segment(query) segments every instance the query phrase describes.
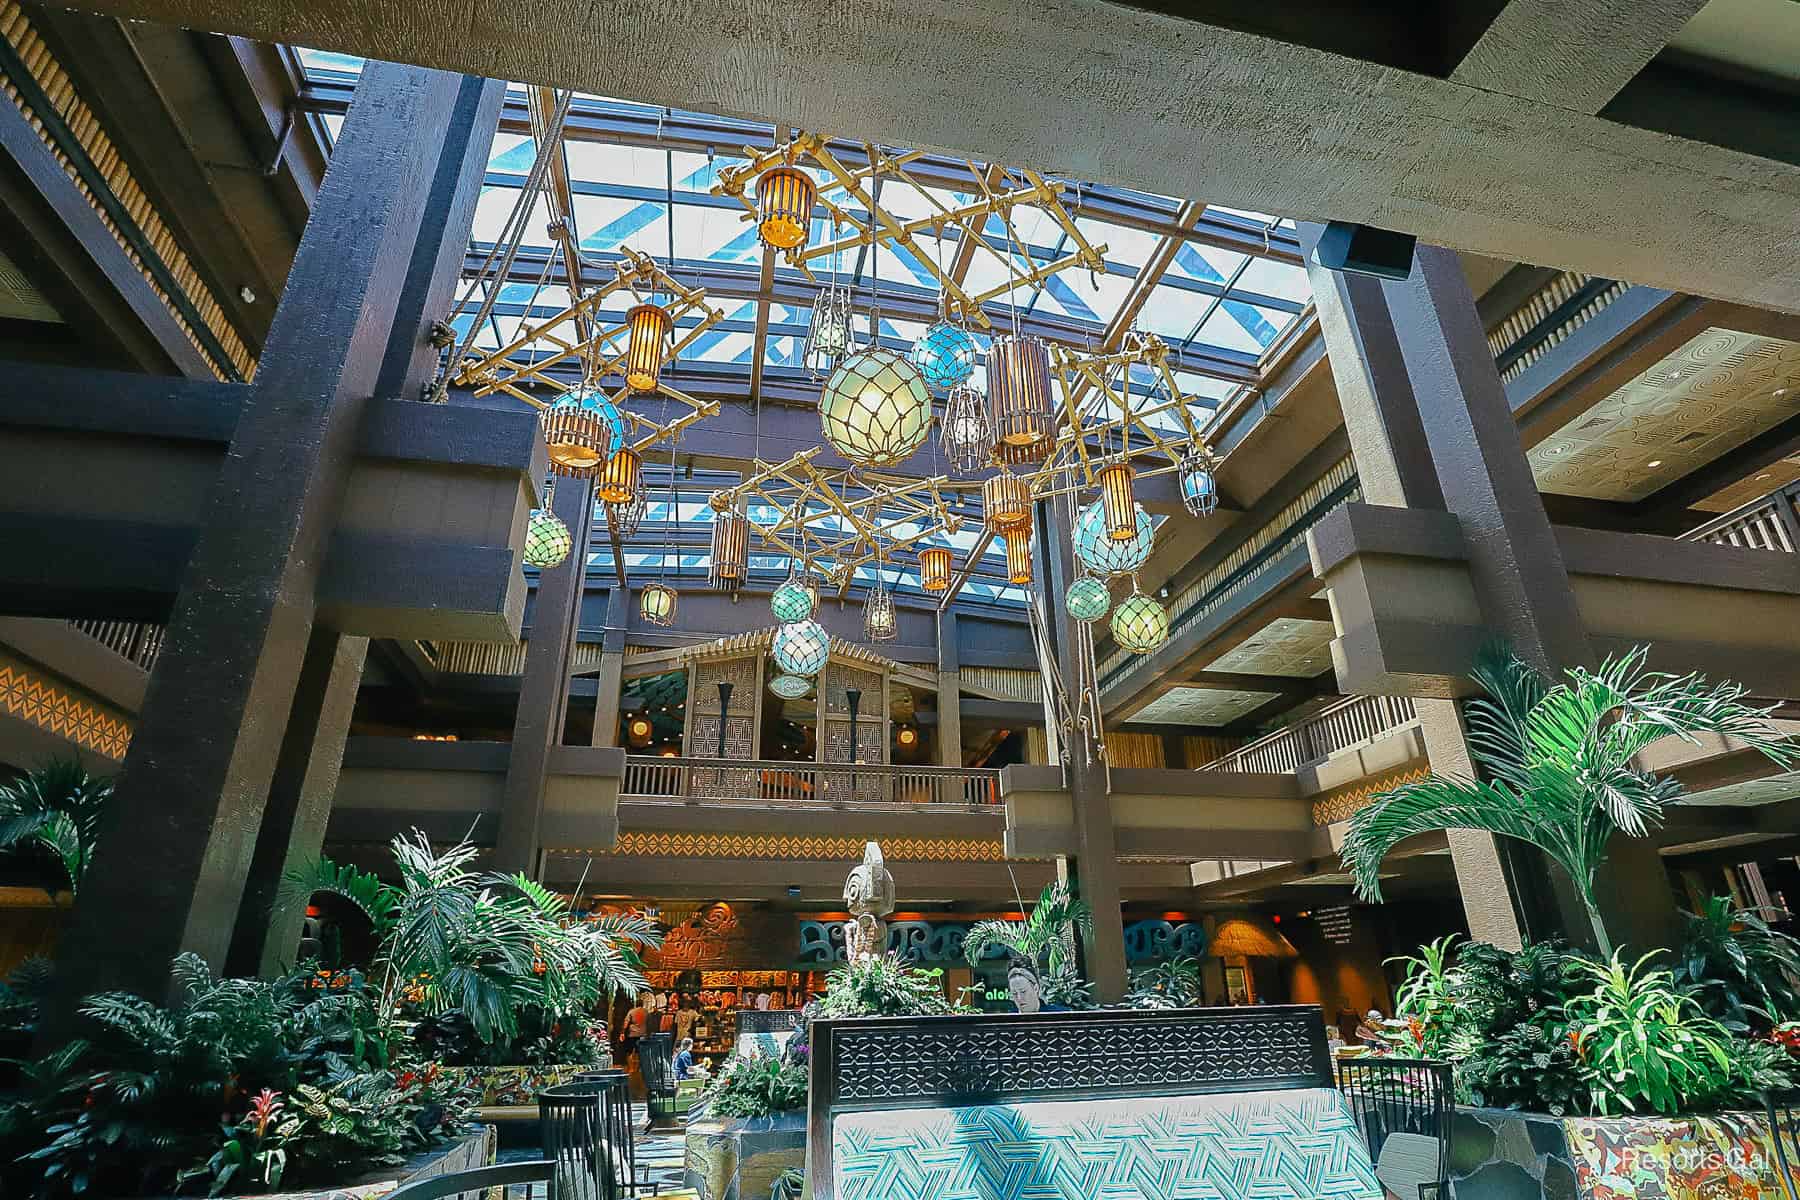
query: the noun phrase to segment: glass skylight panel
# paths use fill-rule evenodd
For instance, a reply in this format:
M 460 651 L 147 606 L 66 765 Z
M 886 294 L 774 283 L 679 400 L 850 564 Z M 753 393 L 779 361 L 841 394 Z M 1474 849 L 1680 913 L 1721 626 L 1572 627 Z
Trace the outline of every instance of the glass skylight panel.
M 1286 314 L 1273 314 L 1235 301 L 1226 301 L 1216 309 L 1195 334 L 1197 342 L 1258 355 L 1268 345 L 1273 342 L 1280 329 L 1289 319 Z
M 1122 264 L 1135 270 L 1146 263 L 1162 240 L 1160 235 L 1142 230 L 1078 216 L 1075 223 L 1092 246 L 1106 245 L 1105 259 L 1109 262 Z
M 1258 257 L 1247 264 L 1236 285 L 1236 290 L 1291 301 L 1302 306 L 1311 300 L 1312 294 L 1305 269 L 1301 266 Z
M 1248 256 L 1216 247 L 1189 241 L 1179 248 L 1172 260 L 1166 277 L 1183 277 L 1223 286 L 1246 264 Z

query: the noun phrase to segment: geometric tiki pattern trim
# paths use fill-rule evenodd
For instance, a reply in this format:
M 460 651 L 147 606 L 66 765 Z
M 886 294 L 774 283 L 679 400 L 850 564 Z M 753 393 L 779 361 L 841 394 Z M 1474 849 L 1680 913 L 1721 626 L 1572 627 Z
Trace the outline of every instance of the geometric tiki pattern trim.
M 704 857 L 814 860 L 858 857 L 866 840 L 858 837 L 624 831 L 619 834 L 612 854 L 647 857 Z M 907 861 L 999 862 L 1005 859 L 1003 842 L 997 839 L 945 839 L 884 837 L 880 839 L 886 858 Z
M 1315 800 L 1312 806 L 1312 817 L 1316 826 L 1322 827 L 1349 818 L 1370 804 L 1376 795 L 1425 778 L 1429 775 L 1428 765 L 1397 770 L 1376 778 L 1359 782 L 1333 791 Z
M 55 735 L 84 746 L 116 761 L 124 759 L 132 734 L 131 724 L 33 677 L 20 667 L 0 662 L 0 708 Z
M 1377 1200 L 1384 1194 L 1342 1095 L 1326 1088 L 1166 1099 L 1154 1098 L 992 1105 L 954 1109 L 840 1114 L 832 1126 L 836 1194 L 844 1200 L 1034 1200 L 1065 1197 L 1134 1200 Z

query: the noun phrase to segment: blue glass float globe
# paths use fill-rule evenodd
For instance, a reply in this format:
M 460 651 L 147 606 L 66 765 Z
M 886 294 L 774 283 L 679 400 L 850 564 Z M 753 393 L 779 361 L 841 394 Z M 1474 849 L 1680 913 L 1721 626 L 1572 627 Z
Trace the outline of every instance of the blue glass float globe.
M 829 655 L 830 641 L 828 633 L 815 621 L 803 620 L 782 625 L 775 635 L 773 646 L 773 658 L 778 667 L 787 674 L 806 677 L 814 676 L 823 668 Z
M 929 386 L 938 390 L 946 390 L 966 382 L 972 376 L 978 351 L 977 343 L 969 332 L 957 325 L 941 320 L 928 328 L 911 349 L 911 360 Z
M 812 680 L 801 676 L 788 674 L 781 674 L 774 677 L 769 684 L 770 691 L 782 699 L 799 699 L 808 695 L 812 687 Z
M 1183 462 L 1179 478 L 1181 492 L 1185 507 L 1192 515 L 1201 516 L 1208 515 L 1215 511 L 1218 503 L 1217 483 L 1212 467 L 1205 461 Z
M 789 580 L 777 588 L 773 593 L 770 600 L 771 611 L 778 621 L 785 624 L 806 619 L 812 615 L 814 604 L 814 596 L 811 590 L 795 580 Z
M 1091 576 L 1083 576 L 1072 583 L 1067 591 L 1065 599 L 1067 610 L 1072 617 L 1083 622 L 1094 622 L 1105 616 L 1111 607 L 1111 595 L 1104 583 Z
M 1153 545 L 1154 531 L 1153 523 L 1141 504 L 1134 503 L 1137 530 L 1132 538 L 1118 541 L 1111 538 L 1101 502 L 1097 500 L 1083 509 L 1076 522 L 1074 534 L 1074 549 L 1077 556 L 1090 571 L 1102 576 L 1114 576 L 1137 570 L 1148 559 Z

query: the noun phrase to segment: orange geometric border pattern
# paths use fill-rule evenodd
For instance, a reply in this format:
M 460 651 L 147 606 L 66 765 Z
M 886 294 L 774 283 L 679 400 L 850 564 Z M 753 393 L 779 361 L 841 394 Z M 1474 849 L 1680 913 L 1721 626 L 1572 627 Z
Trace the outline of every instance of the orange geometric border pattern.
M 34 677 L 16 665 L 0 662 L 0 708 L 55 735 L 84 746 L 117 761 L 123 761 L 132 736 L 130 723 Z
M 866 839 L 850 836 L 809 836 L 742 834 L 714 834 L 647 831 L 621 831 L 611 854 L 628 856 L 790 859 L 799 860 L 860 859 Z M 997 862 L 1006 860 L 1001 840 L 905 838 L 879 838 L 886 860 L 895 861 Z
M 1429 774 L 1429 767 L 1423 764 L 1411 767 L 1402 768 L 1381 776 L 1336 789 L 1316 799 L 1312 806 L 1312 816 L 1316 825 L 1323 826 L 1347 819 L 1368 805 L 1378 795 L 1407 783 L 1425 779 Z

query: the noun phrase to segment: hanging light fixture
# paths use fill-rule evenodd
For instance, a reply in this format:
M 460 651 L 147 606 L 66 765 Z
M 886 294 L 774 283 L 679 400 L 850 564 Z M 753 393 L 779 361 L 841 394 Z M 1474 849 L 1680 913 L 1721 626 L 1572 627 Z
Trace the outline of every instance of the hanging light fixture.
M 897 615 L 892 595 L 880 580 L 878 575 L 877 585 L 868 594 L 864 602 L 863 623 L 865 639 L 871 642 L 891 641 L 897 637 Z
M 653 724 L 648 718 L 640 715 L 632 718 L 627 725 L 627 737 L 633 747 L 643 747 L 650 741 L 653 731 Z
M 1076 519 L 1073 536 L 1075 554 L 1084 566 L 1097 575 L 1109 577 L 1128 573 L 1137 569 L 1148 559 L 1154 543 L 1154 526 L 1141 504 L 1134 503 L 1135 532 L 1130 540 L 1116 540 L 1110 537 L 1102 501 L 1094 501 L 1082 510 Z
M 621 446 L 607 460 L 597 483 L 597 494 L 602 501 L 612 504 L 627 504 L 639 497 L 641 493 L 641 455 L 631 446 Z
M 953 561 L 952 551 L 948 547 L 930 546 L 920 551 L 918 556 L 921 586 L 927 592 L 940 592 L 948 589 Z
M 656 390 L 662 363 L 664 344 L 672 329 L 672 317 L 668 310 L 654 303 L 643 303 L 633 307 L 627 312 L 628 341 L 625 372 L 626 383 L 635 391 L 646 392 Z
M 1027 446 L 1014 445 L 1003 442 L 996 442 L 990 456 L 991 460 L 996 466 L 1011 467 L 1031 467 L 1043 463 L 1055 448 L 1055 439 L 1048 438 Z
M 1128 541 L 1136 536 L 1135 504 L 1132 491 L 1134 476 L 1130 463 L 1123 459 L 1115 459 L 1102 466 L 1095 476 L 1100 487 L 1102 508 L 1109 537 L 1116 541 Z
M 829 636 L 821 625 L 811 619 L 782 625 L 775 635 L 772 650 L 773 657 L 778 667 L 787 674 L 806 677 L 816 676 L 829 658 L 830 641 Z
M 678 597 L 674 589 L 659 580 L 645 586 L 640 595 L 640 616 L 646 623 L 661 627 L 671 626 L 675 619 Z
M 556 567 L 566 560 L 573 547 L 572 534 L 565 522 L 552 511 L 553 482 L 546 487 L 542 507 L 530 509 L 523 550 L 523 564 L 542 570 Z
M 749 519 L 735 507 L 735 502 L 726 492 L 716 492 L 708 500 L 714 511 L 708 584 L 714 588 L 724 590 L 734 589 L 742 584 L 747 575 Z
M 626 425 L 624 418 L 610 397 L 599 387 L 584 385 L 568 391 L 541 414 L 541 422 L 552 470 L 563 476 L 588 477 L 623 445 Z
M 1177 465 L 1179 484 L 1185 508 L 1194 516 L 1206 516 L 1214 512 L 1219 502 L 1216 475 L 1216 461 L 1199 443 L 1190 446 Z
M 806 338 L 802 352 L 802 363 L 817 376 L 831 372 L 852 347 L 852 299 L 849 289 L 838 284 L 835 279 L 816 294 L 809 320 Z
M 603 503 L 608 527 L 622 539 L 631 538 L 639 531 L 646 509 L 646 488 L 640 487 L 636 496 L 630 501 L 623 503 Z
M 965 474 L 975 471 L 987 462 L 994 448 L 994 438 L 987 411 L 986 398 L 979 389 L 965 384 L 949 389 L 940 423 L 940 441 L 946 458 L 954 469 Z
M 1138 591 L 1134 583 L 1134 592 L 1119 603 L 1112 615 L 1111 628 L 1114 639 L 1120 647 L 1132 653 L 1145 654 L 1155 651 L 1167 641 L 1169 634 L 1169 621 L 1167 613 L 1157 600 Z
M 941 316 L 938 321 L 925 330 L 911 349 L 910 359 L 929 387 L 942 390 L 959 386 L 967 382 L 974 370 L 978 349 L 975 339 L 965 328 Z
M 1009 582 L 1020 585 L 1029 585 L 1033 579 L 1031 555 L 1031 530 L 1028 526 L 1003 531 Z
M 778 622 L 788 623 L 809 618 L 814 612 L 817 602 L 816 592 L 809 588 L 799 577 L 791 577 L 772 593 L 770 601 L 771 610 Z
M 886 347 L 872 346 L 853 354 L 840 363 L 825 385 L 819 403 L 823 435 L 848 461 L 864 467 L 890 467 L 907 459 L 923 444 L 929 432 L 932 411 L 929 393 L 918 370 L 900 354 Z
M 1029 530 L 1032 523 L 1032 511 L 1028 486 L 1023 479 L 1003 471 L 986 479 L 982 487 L 983 509 L 986 528 L 998 533 L 1021 528 Z
M 1033 446 L 1051 439 L 1051 371 L 1048 347 L 1040 338 L 1016 333 L 996 335 L 992 340 L 988 356 L 987 381 L 996 434 L 999 441 L 1012 446 Z
M 778 165 L 765 171 L 757 180 L 756 191 L 759 236 L 764 244 L 779 250 L 795 250 L 804 246 L 810 238 L 811 214 L 817 198 L 817 186 L 806 172 L 793 165 Z
M 1082 622 L 1091 623 L 1105 617 L 1111 607 L 1111 596 L 1105 584 L 1093 576 L 1083 575 L 1070 585 L 1065 595 L 1065 606 L 1070 616 Z
M 769 683 L 769 690 L 777 696 L 784 699 L 800 699 L 808 695 L 813 685 L 811 680 L 802 676 L 790 674 L 776 674 Z

